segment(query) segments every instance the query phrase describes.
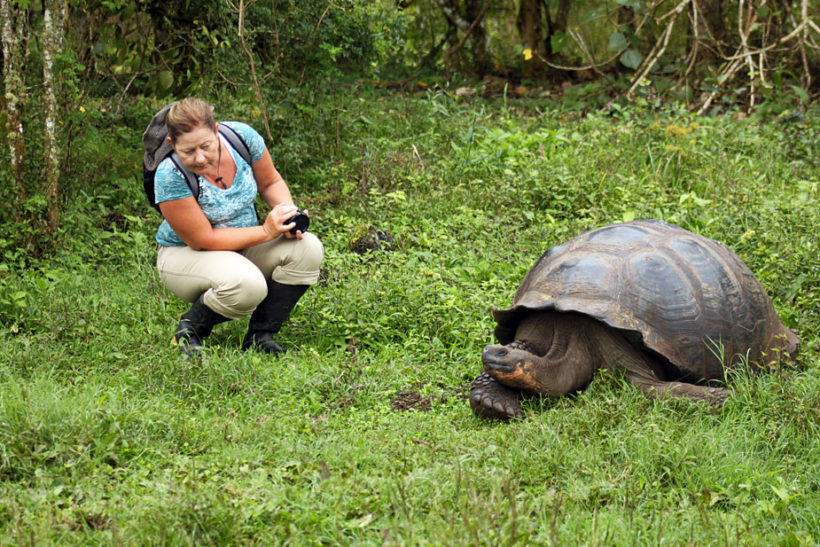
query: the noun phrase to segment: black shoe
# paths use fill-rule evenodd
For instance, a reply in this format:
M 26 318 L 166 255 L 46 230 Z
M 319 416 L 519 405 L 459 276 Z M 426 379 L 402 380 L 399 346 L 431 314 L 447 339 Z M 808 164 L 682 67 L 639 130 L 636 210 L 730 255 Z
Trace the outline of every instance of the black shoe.
M 173 338 L 174 344 L 179 346 L 181 351 L 190 357 L 198 355 L 203 345 L 203 340 L 212 332 L 213 325 L 230 320 L 205 306 L 201 294 L 189 310 L 182 315 Z
M 253 350 L 275 355 L 285 353 L 285 350 L 276 342 L 272 338 L 271 333 L 265 332 L 259 333 L 248 333 L 243 342 L 242 348 L 244 351 Z
M 268 292 L 266 297 L 257 307 L 252 314 L 249 322 L 248 331 L 243 341 L 242 349 L 247 350 L 251 349 L 271 354 L 281 354 L 285 351 L 272 339 L 271 335 L 278 333 L 298 301 L 310 286 L 306 285 L 285 285 L 272 280 L 268 280 Z

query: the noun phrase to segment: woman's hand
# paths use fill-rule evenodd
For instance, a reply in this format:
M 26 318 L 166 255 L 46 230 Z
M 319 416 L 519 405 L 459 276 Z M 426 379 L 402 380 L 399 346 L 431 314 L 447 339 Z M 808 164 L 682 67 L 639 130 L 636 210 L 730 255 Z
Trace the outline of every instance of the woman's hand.
M 274 238 L 281 234 L 290 239 L 295 238 L 302 239 L 302 232 L 297 231 L 295 235 L 289 231 L 297 225 L 292 222 L 287 222 L 297 213 L 298 209 L 293 203 L 280 203 L 274 207 L 267 216 L 263 225 L 266 232 L 270 234 Z

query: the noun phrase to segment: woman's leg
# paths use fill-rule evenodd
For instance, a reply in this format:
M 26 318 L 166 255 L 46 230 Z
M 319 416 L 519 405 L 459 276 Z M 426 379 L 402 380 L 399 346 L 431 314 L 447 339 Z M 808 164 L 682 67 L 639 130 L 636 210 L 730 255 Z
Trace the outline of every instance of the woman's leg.
M 281 237 L 273 241 L 258 245 L 243 251 L 244 255 L 254 262 L 265 275 L 267 282 L 267 295 L 250 317 L 248 332 L 243 342 L 243 349 L 254 349 L 268 353 L 278 354 L 284 351 L 270 336 L 277 333 L 298 301 L 310 285 L 315 284 L 319 277 L 319 270 L 323 256 L 323 247 L 318 238 L 309 232 L 300 240 Z
M 323 247 L 321 242 L 312 232 L 305 232 L 301 240 L 282 237 L 246 249 L 240 252 L 256 265 L 262 272 L 266 279 L 272 279 L 282 284 L 291 285 L 313 285 L 318 281 L 323 255 Z
M 237 252 L 229 251 L 196 251 L 188 247 L 170 247 L 160 246 L 157 261 L 157 265 L 161 279 L 168 289 L 183 300 L 194 302 L 201 297 L 204 304 L 213 311 L 230 319 L 239 319 L 251 313 L 267 295 L 266 277 L 255 264 Z

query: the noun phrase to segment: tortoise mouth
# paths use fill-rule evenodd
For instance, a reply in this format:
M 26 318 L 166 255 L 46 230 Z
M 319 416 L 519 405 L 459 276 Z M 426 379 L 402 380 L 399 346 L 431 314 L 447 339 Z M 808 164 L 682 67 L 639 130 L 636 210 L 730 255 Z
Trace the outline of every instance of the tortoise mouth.
M 510 374 L 517 370 L 525 360 L 525 354 L 535 354 L 530 345 L 524 342 L 516 341 L 505 346 L 499 345 L 489 345 L 485 347 L 482 356 L 482 360 L 485 370 L 501 374 Z
M 492 362 L 485 360 L 483 364 L 486 371 L 504 374 L 508 374 L 513 372 L 517 367 L 514 365 L 503 363 Z

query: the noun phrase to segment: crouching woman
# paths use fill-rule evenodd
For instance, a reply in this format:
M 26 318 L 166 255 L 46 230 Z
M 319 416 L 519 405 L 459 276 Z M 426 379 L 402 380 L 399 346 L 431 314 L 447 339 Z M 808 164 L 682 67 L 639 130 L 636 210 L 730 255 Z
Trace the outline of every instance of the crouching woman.
M 235 131 L 247 145 L 251 161 L 247 162 L 218 131 L 210 104 L 188 97 L 167 107 L 165 119 L 169 144 L 183 166 L 198 177 L 199 196 L 195 197 L 184 176 L 168 156 L 156 166 L 154 189 L 156 201 L 164 219 L 156 234 L 159 245 L 157 264 L 161 280 L 170 291 L 193 306 L 182 315 L 173 339 L 187 355 L 197 354 L 215 324 L 251 315 L 242 345 L 242 349 L 278 354 L 284 351 L 271 336 L 278 332 L 301 296 L 318 280 L 324 246 L 311 232 L 291 231 L 296 225 L 289 221 L 298 211 L 285 181 L 275 167 L 261 135 L 248 125 L 238 122 L 223 122 Z M 272 209 L 260 223 L 254 204 L 257 193 Z

